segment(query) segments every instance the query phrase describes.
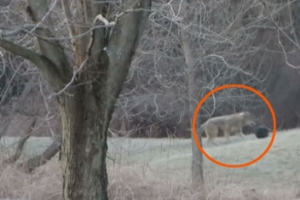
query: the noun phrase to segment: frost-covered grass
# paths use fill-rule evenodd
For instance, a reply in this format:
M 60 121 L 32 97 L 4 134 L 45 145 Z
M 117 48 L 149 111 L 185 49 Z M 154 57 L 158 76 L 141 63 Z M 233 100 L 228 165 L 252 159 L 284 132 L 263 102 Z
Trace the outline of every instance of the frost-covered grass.
M 272 185 L 281 186 L 289 184 L 300 184 L 300 129 L 290 130 L 276 133 L 275 141 L 269 152 L 258 162 L 248 167 L 236 169 L 217 166 L 209 160 L 204 157 L 204 170 L 208 177 L 214 175 L 218 175 L 221 179 L 229 177 L 236 182 L 247 182 L 256 185 L 260 185 L 264 187 L 268 187 Z M 109 148 L 111 157 L 116 158 L 116 163 L 123 165 L 138 165 L 142 166 L 146 164 L 149 168 L 162 173 L 177 176 L 184 175 L 179 178 L 190 178 L 191 160 L 191 139 L 111 139 L 109 142 Z M 245 140 L 237 136 L 230 137 L 230 143 L 226 144 L 224 138 L 218 138 L 216 141 L 221 144 L 217 147 L 213 146 L 206 146 L 206 137 L 203 141 L 203 145 L 206 152 L 212 157 L 221 162 L 232 164 L 238 164 L 248 162 L 259 156 L 267 147 L 271 139 L 271 136 L 264 139 L 258 139 L 253 135 L 248 135 Z
M 235 169 L 219 167 L 204 157 L 205 190 L 197 192 L 190 190 L 191 162 L 191 139 L 135 139 L 121 138 L 108 140 L 109 153 L 108 157 L 109 191 L 111 199 L 205 199 L 243 199 L 247 200 L 258 199 L 276 200 L 283 199 L 300 199 L 299 187 L 300 183 L 300 129 L 295 129 L 277 133 L 274 143 L 269 153 L 258 162 L 246 168 Z M 52 199 L 61 199 L 61 175 L 56 157 L 55 158 L 47 164 L 39 168 L 31 174 L 25 174 L 14 166 L 1 170 L 0 177 L 0 198 L 7 198 L 38 199 L 45 197 Z M 205 145 L 206 139 L 204 139 L 204 148 L 209 155 L 220 161 L 232 164 L 248 162 L 255 158 L 265 150 L 271 138 L 258 139 L 252 134 L 243 139 L 237 136 L 231 137 L 231 142 L 226 144 L 224 138 L 218 138 L 217 142 L 221 144 L 217 147 Z M 51 138 L 45 138 L 37 137 L 29 139 L 26 145 L 24 154 L 27 159 L 41 152 L 51 144 Z M 15 147 L 14 143 L 20 138 L 11 138 L 5 137 L 0 142 L 2 153 L 11 153 L 8 148 L 3 152 L 4 147 Z

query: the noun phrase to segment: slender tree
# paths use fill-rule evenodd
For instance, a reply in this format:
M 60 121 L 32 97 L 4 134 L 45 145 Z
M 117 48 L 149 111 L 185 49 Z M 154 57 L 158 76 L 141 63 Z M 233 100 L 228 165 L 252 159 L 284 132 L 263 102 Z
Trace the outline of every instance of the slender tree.
M 190 121 L 192 121 L 193 114 L 198 102 L 197 99 L 197 85 L 196 78 L 197 66 L 197 61 L 199 57 L 204 56 L 196 53 L 200 52 L 195 50 L 193 43 L 194 39 L 192 34 L 189 32 L 191 28 L 187 26 L 192 23 L 195 18 L 197 18 L 198 11 L 197 10 L 197 1 L 193 0 L 189 0 L 182 9 L 185 14 L 182 20 L 182 25 L 181 36 L 184 55 L 188 80 L 188 90 L 189 104 L 189 108 L 191 119 Z M 192 184 L 193 188 L 198 188 L 202 186 L 203 182 L 203 156 L 197 147 L 191 130 L 192 148 L 192 163 L 191 167 L 192 175 Z M 196 135 L 199 139 L 200 145 L 202 142 L 201 135 Z

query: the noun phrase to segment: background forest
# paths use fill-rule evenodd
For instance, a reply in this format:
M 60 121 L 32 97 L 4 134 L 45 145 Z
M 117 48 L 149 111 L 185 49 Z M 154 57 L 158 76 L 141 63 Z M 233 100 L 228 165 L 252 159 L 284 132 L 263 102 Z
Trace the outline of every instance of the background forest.
M 206 93 L 219 86 L 227 84 L 245 84 L 258 90 L 269 100 L 275 111 L 277 122 L 277 131 L 285 135 L 285 130 L 298 128 L 300 124 L 300 13 L 300 0 L 204 0 L 200 1 L 192 0 L 153 0 L 149 17 L 133 58 L 124 84 L 120 81 L 115 91 L 112 85 L 112 91 L 116 93 L 116 102 L 111 120 L 105 118 L 109 123 L 107 136 L 121 146 L 117 147 L 109 143 L 109 151 L 108 160 L 109 166 L 126 165 L 125 169 L 118 171 L 108 166 L 108 172 L 112 178 L 108 189 L 111 200 L 115 194 L 115 199 L 143 199 L 144 192 L 137 198 L 128 197 L 132 193 L 136 194 L 140 192 L 140 186 L 134 185 L 136 181 L 129 168 L 143 160 L 138 150 L 123 149 L 122 145 L 118 143 L 118 138 L 147 138 L 151 147 L 155 146 L 155 156 L 169 156 L 169 150 L 178 156 L 171 159 L 170 163 L 162 163 L 163 157 L 157 158 L 153 165 L 166 174 L 168 170 L 173 171 L 186 169 L 190 170 L 181 159 L 191 153 L 190 144 L 186 142 L 192 140 L 180 140 L 175 149 L 163 147 L 164 143 L 154 143 L 148 138 L 191 138 L 191 117 L 196 106 Z M 25 170 L 20 184 L 14 188 L 21 189 L 27 180 L 37 179 L 46 181 L 50 179 L 55 182 L 52 190 L 48 189 L 49 195 L 55 193 L 60 194 L 60 176 L 47 168 L 57 165 L 51 161 L 42 168 L 38 168 L 56 155 L 62 142 L 62 117 L 60 109 L 60 92 L 54 94 L 52 87 L 36 65 L 20 56 L 3 49 L 2 38 L 8 39 L 21 46 L 33 51 L 38 51 L 43 39 L 52 46 L 52 40 L 62 46 L 70 67 L 75 69 L 80 59 L 72 50 L 74 46 L 74 38 L 70 38 L 70 15 L 78 16 L 78 1 L 68 0 L 61 1 L 48 0 L 48 13 L 39 21 L 32 23 L 34 16 L 28 6 L 28 2 L 32 4 L 36 0 L 20 1 L 0 0 L 0 138 L 16 137 L 18 146 L 13 156 L 3 156 L 0 167 L 19 161 L 15 168 L 7 168 L 9 174 L 20 173 L 17 168 L 23 166 Z M 256 116 L 257 125 L 262 124 L 272 129 L 273 123 L 269 110 L 264 101 L 251 92 L 241 89 L 227 89 L 216 93 L 207 100 L 199 112 L 198 125 L 212 117 L 248 110 Z M 187 191 L 183 183 L 176 185 L 173 179 L 166 183 L 150 179 L 145 171 L 148 166 L 144 163 L 144 167 L 139 167 L 139 177 L 149 190 L 148 199 L 158 199 L 160 194 L 165 199 L 172 199 L 175 195 L 180 196 L 173 187 L 177 187 L 185 193 L 177 199 L 194 199 L 193 195 Z M 35 141 L 37 137 L 43 140 L 48 137 L 47 146 L 29 158 L 21 157 L 26 143 L 30 138 Z M 91 5 L 108 4 L 115 9 L 107 11 L 114 15 L 123 9 L 124 1 L 91 1 Z M 0 197 L 30 195 L 23 191 L 19 193 L 1 191 L 9 191 L 10 185 L 4 181 L 0 187 Z M 51 30 L 56 37 L 41 37 L 38 33 L 40 27 Z M 247 171 L 247 177 L 252 175 L 259 176 L 266 167 L 257 166 L 262 171 Z M 206 178 L 211 180 L 210 191 L 219 183 L 213 178 Z M 157 183 L 169 187 L 165 192 L 155 187 Z M 174 163 L 179 169 L 163 168 L 172 164 L 175 158 L 179 161 Z M 51 22 L 44 28 L 43 21 L 51 14 Z M 294 143 L 286 153 L 295 152 L 298 144 Z M 121 176 L 134 180 L 125 185 Z M 296 177 L 297 169 L 289 172 L 289 177 Z M 253 127 L 245 127 L 244 131 L 250 133 L 254 131 Z M 277 161 L 273 156 L 269 165 L 276 165 Z M 212 153 L 219 157 L 220 150 L 214 149 Z M 204 174 L 214 174 L 205 170 L 212 167 L 205 166 Z M 66 5 L 62 2 L 69 2 L 68 7 L 70 13 L 66 12 Z M 274 167 L 265 173 L 277 172 Z M 233 197 L 229 195 L 228 199 L 240 199 L 240 196 Z M 281 173 L 286 169 L 282 166 L 277 173 Z M 262 147 L 257 144 L 255 151 Z M 253 151 L 245 147 L 246 152 Z M 226 177 L 233 177 L 226 172 Z M 150 186 L 145 183 L 156 183 Z M 244 199 L 255 199 L 251 196 Z M 34 173 L 31 177 L 26 173 Z M 131 62 L 127 60 L 124 66 Z M 104 116 L 104 110 L 99 116 Z M 137 147 L 143 142 L 137 142 Z M 296 132 L 291 134 L 296 137 Z M 135 153 L 135 158 L 130 157 Z M 241 176 L 244 181 L 246 176 Z M 112 17 L 107 20 L 113 21 Z
M 299 35 L 300 21 L 296 11 L 300 5 L 299 1 L 273 1 L 267 2 L 267 12 L 260 1 L 244 1 L 226 0 L 224 1 L 205 1 L 199 4 L 197 18 L 188 28 L 193 37 L 193 52 L 196 64 L 194 69 L 195 79 L 193 90 L 197 102 L 210 90 L 221 85 L 233 83 L 242 83 L 256 88 L 267 97 L 275 110 L 279 129 L 296 128 L 299 124 L 299 97 L 300 93 L 298 64 L 300 59 L 298 55 L 299 47 L 297 43 Z M 140 43 L 139 47 L 116 107 L 110 127 L 110 134 L 117 136 L 142 137 L 165 137 L 169 134 L 179 137 L 190 137 L 188 86 L 188 71 L 185 65 L 185 57 L 182 38 L 180 33 L 181 25 L 178 8 L 182 2 L 172 1 L 159 1 L 152 3 L 154 12 L 150 15 L 148 24 Z M 8 52 L 1 51 L 1 77 L 0 81 L 1 97 L 1 112 L 2 116 L 1 135 L 9 135 L 13 136 L 22 135 L 20 127 L 24 126 L 32 117 L 37 116 L 42 127 L 37 132 L 37 136 L 49 136 L 51 132 L 59 134 L 59 125 L 60 121 L 55 102 L 46 97 L 50 94 L 47 85 L 39 78 L 40 74 L 32 64 L 25 60 Z M 272 123 L 265 103 L 259 100 L 252 94 L 244 90 L 226 91 L 218 93 L 216 103 L 207 102 L 200 118 L 204 121 L 210 117 L 234 111 L 238 112 L 246 109 L 255 113 L 261 123 L 271 127 Z M 20 13 L 20 7 L 25 7 L 25 1 L 12 2 L 8 7 L 1 7 L 1 28 L 5 28 L 16 22 L 26 21 L 27 15 Z M 63 38 L 67 31 L 65 27 L 62 13 L 54 8 L 53 12 L 57 12 L 57 29 Z M 33 48 L 35 42 L 30 37 L 19 34 L 14 36 L 16 40 L 20 40 Z M 231 102 L 226 101 L 230 98 Z M 215 108 L 211 109 L 214 104 Z

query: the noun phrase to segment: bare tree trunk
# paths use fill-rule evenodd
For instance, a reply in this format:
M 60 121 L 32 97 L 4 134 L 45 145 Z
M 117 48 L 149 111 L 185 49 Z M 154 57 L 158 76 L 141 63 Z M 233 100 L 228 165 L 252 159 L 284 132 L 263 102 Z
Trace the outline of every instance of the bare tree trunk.
M 191 49 L 188 43 L 189 43 L 186 39 L 184 35 L 183 38 L 183 42 L 185 58 L 187 66 L 188 72 L 188 88 L 190 116 L 191 116 L 191 121 L 197 104 L 196 91 L 196 87 L 197 85 L 195 79 L 195 74 L 192 69 L 194 68 L 193 62 L 193 58 L 191 56 Z M 203 156 L 202 154 L 197 147 L 195 141 L 194 142 L 193 132 L 191 132 L 192 144 L 192 169 L 191 167 L 192 173 L 192 183 L 193 187 L 198 187 L 202 186 L 203 180 Z M 201 145 L 202 145 L 202 139 L 201 135 L 197 133 L 197 136 Z M 196 125 L 199 126 L 199 124 Z
M 97 99 L 91 90 L 90 92 L 83 87 L 76 90 L 72 98 L 67 96 L 62 100 L 60 100 L 60 105 L 63 129 L 63 135 L 61 157 L 64 181 L 64 196 L 70 199 L 108 199 L 106 191 L 108 182 L 106 168 L 106 159 L 107 145 L 106 141 L 107 137 L 107 130 L 110 119 L 110 115 L 105 112 L 105 103 L 102 104 L 100 109 Z M 104 97 L 107 94 L 103 94 Z
M 112 16 L 117 21 L 109 25 L 102 20 L 113 9 L 106 9 L 113 4 L 100 3 L 92 1 L 76 1 L 77 16 L 72 16 L 69 5 L 69 0 L 63 0 L 62 2 L 69 27 L 70 36 L 74 41 L 74 52 L 76 59 L 77 70 L 74 74 L 63 47 L 59 40 L 50 40 L 46 38 L 54 38 L 56 32 L 52 32 L 53 29 L 38 27 L 35 30 L 41 54 L 17 45 L 12 42 L 0 37 L 0 46 L 33 62 L 41 71 L 56 93 L 59 104 L 62 120 L 62 144 L 60 154 L 63 177 L 63 195 L 65 200 L 108 200 L 107 189 L 108 182 L 106 168 L 107 138 L 108 127 L 114 108 L 116 100 L 120 93 L 128 73 L 130 65 L 145 27 L 151 7 L 151 0 L 123 0 L 121 7 L 123 12 L 117 13 L 118 17 Z M 48 1 L 28 0 L 29 4 L 27 10 L 33 21 L 37 23 L 43 20 L 43 26 L 55 26 L 49 15 Z M 75 17 L 76 21 L 87 26 L 72 26 Z M 85 32 L 90 31 L 88 25 L 93 25 L 92 34 L 88 36 Z M 105 25 L 96 28 L 94 23 L 101 23 Z M 82 35 L 83 37 L 73 39 L 73 35 Z
M 187 74 L 188 78 L 188 89 L 189 103 L 190 119 L 191 117 L 190 123 L 192 120 L 193 114 L 197 104 L 198 103 L 197 98 L 197 92 L 196 73 L 197 69 L 196 62 L 201 55 L 194 55 L 195 53 L 192 43 L 193 39 L 192 35 L 185 29 L 187 25 L 191 23 L 194 18 L 195 20 L 196 10 L 196 2 L 190 0 L 184 9 L 185 17 L 183 20 L 183 24 L 184 28 L 182 28 L 181 33 L 183 48 L 186 65 Z M 191 169 L 192 173 L 192 187 L 197 189 L 202 186 L 204 180 L 203 177 L 203 156 L 197 147 L 193 137 L 193 133 L 191 130 L 192 146 L 192 165 Z M 201 135 L 197 134 L 200 143 L 202 146 L 202 140 Z

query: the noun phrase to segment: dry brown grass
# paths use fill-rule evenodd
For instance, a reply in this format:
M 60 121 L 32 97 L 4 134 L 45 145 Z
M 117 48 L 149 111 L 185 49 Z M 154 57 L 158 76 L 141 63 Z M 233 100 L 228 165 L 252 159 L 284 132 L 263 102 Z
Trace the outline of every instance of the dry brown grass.
M 108 167 L 109 181 L 109 186 L 108 190 L 110 199 L 115 200 L 141 200 L 157 200 L 161 199 L 168 200 L 256 200 L 294 200 L 300 198 L 298 192 L 295 188 L 284 189 L 280 190 L 276 189 L 262 190 L 256 190 L 248 186 L 241 184 L 234 184 L 226 181 L 226 184 L 215 181 L 208 183 L 202 191 L 191 191 L 189 182 L 181 181 L 175 177 L 161 176 L 146 167 L 121 167 L 116 165 Z M 62 199 L 61 195 L 62 181 L 58 163 L 57 160 L 53 160 L 30 174 L 26 174 L 14 166 L 9 166 L 1 170 L 0 175 L 0 198 L 39 200 L 55 200 Z
M 201 191 L 194 191 L 190 189 L 190 182 L 180 182 L 175 176 L 174 178 L 157 176 L 156 173 L 144 168 L 126 167 L 110 167 L 109 171 L 110 183 L 109 189 L 110 199 L 121 200 L 143 199 L 148 200 L 162 199 L 167 200 L 283 200 L 281 199 L 290 200 L 295 200 L 300 197 L 299 188 L 289 188 L 282 189 L 274 188 L 258 190 L 248 185 L 242 184 L 236 184 L 226 181 L 226 184 L 219 182 L 216 180 L 206 184 L 205 188 Z
M 14 165 L 9 166 L 4 169 L 1 169 L 0 176 L 0 198 L 21 199 L 39 200 L 43 199 L 46 200 L 56 200 L 61 199 L 61 175 L 60 177 L 58 162 L 53 161 L 40 168 L 35 171 L 34 173 L 28 174 L 25 173 Z

